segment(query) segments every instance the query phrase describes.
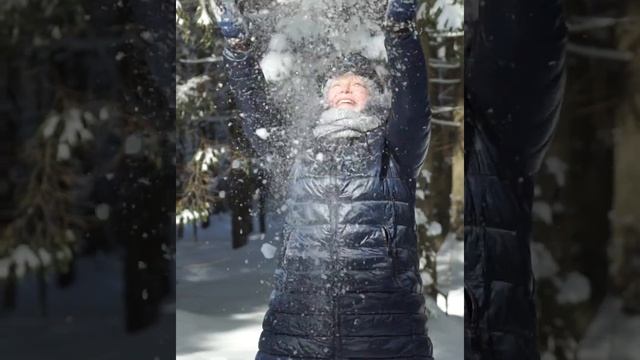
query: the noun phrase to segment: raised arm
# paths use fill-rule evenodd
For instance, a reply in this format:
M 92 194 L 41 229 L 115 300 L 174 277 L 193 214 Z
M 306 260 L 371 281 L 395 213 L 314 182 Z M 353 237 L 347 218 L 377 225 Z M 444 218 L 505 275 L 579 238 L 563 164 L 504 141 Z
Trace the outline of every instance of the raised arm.
M 392 102 L 391 113 L 387 124 L 386 137 L 392 154 L 408 176 L 415 179 L 426 157 L 430 136 L 430 123 L 431 113 L 428 95 L 427 76 L 427 69 L 425 59 L 421 45 L 416 33 L 414 23 L 416 4 L 416 0 L 390 0 L 387 12 L 386 37 L 385 41 L 391 78 Z
M 266 81 L 249 43 L 246 21 L 236 6 L 235 1 L 221 0 L 215 0 L 214 13 L 219 27 L 226 41 L 225 48 L 223 54 L 225 68 L 228 74 L 230 86 L 234 93 L 237 105 L 241 113 L 243 131 L 255 151 L 261 156 L 277 152 L 286 147 L 284 140 L 284 130 L 281 116 L 268 101 Z
M 281 115 L 270 103 L 266 91 L 266 82 L 263 74 L 252 52 L 234 50 L 228 47 L 223 52 L 225 67 L 228 73 L 229 83 L 235 95 L 236 103 L 241 112 L 242 127 L 245 135 L 256 152 L 261 156 L 275 152 L 279 152 L 281 148 L 286 147 Z
M 512 176 L 527 176 L 537 171 L 551 139 L 559 115 L 565 79 L 564 68 L 566 29 L 559 0 L 496 0 L 486 1 L 472 0 L 477 6 L 478 20 L 472 25 L 473 35 L 467 48 L 465 71 L 466 101 L 472 114 L 473 126 L 483 131 L 496 148 L 500 167 L 506 169 Z

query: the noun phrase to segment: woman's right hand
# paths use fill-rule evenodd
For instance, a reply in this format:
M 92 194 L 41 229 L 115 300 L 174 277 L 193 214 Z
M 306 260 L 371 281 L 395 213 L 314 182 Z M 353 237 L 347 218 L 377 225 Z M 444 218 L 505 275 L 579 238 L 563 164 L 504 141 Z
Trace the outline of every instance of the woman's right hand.
M 243 42 L 248 39 L 248 33 L 247 22 L 236 4 L 236 0 L 213 0 L 211 3 L 213 10 L 214 16 L 223 36 L 229 41 L 230 40 L 237 42 Z
M 404 23 L 413 22 L 415 19 L 417 8 L 417 0 L 389 0 L 387 6 L 387 10 L 385 16 L 386 20 L 395 23 Z

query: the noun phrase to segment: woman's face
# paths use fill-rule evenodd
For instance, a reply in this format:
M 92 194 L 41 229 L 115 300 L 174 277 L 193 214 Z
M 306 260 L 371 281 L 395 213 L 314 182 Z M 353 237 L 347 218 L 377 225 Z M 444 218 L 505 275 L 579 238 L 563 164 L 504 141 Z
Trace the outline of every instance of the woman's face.
M 334 78 L 329 81 L 327 93 L 327 102 L 330 108 L 347 109 L 357 111 L 361 111 L 365 108 L 369 95 L 369 90 L 367 89 L 366 80 L 362 77 L 348 72 L 347 74 Z

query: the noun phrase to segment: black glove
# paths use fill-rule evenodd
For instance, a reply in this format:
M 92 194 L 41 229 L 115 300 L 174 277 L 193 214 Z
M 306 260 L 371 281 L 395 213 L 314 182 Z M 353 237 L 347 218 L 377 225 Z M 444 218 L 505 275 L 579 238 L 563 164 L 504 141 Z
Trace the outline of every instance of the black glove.
M 247 23 L 237 5 L 235 0 L 214 0 L 212 3 L 214 16 L 219 27 L 225 39 L 235 41 L 245 41 L 248 37 L 248 32 Z
M 417 4 L 416 5 L 417 0 L 389 0 L 385 17 L 387 22 L 396 23 L 409 23 L 414 21 L 416 16 Z

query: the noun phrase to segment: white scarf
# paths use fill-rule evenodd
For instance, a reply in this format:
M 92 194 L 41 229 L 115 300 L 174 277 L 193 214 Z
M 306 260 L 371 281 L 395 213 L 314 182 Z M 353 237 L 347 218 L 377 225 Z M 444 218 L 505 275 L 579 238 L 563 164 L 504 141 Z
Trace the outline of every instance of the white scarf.
M 319 120 L 313 130 L 313 133 L 316 138 L 327 137 L 331 139 L 360 137 L 365 133 L 384 125 L 378 117 L 374 116 L 366 115 L 360 112 L 349 109 L 343 109 L 331 108 L 322 113 Z

